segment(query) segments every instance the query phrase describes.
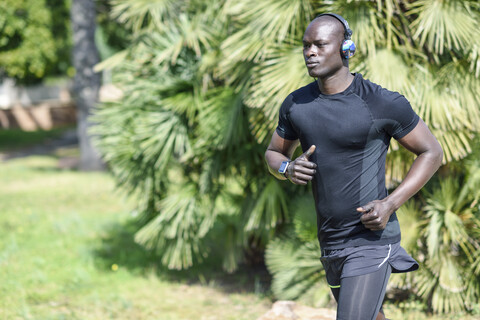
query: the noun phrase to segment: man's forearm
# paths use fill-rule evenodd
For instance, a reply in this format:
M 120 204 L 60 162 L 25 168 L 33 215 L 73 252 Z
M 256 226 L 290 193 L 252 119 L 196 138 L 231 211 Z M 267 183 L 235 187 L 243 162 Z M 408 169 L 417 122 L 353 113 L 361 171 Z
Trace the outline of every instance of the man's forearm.
M 400 185 L 385 199 L 392 204 L 394 210 L 396 210 L 421 189 L 430 179 L 440 166 L 442 161 L 443 153 L 441 149 L 436 149 L 431 151 L 420 154 L 415 160 L 406 176 Z
M 282 162 L 290 160 L 290 159 L 281 153 L 273 150 L 268 149 L 265 154 L 265 157 L 270 173 L 280 180 L 284 180 L 287 178 L 277 171 L 280 167 Z

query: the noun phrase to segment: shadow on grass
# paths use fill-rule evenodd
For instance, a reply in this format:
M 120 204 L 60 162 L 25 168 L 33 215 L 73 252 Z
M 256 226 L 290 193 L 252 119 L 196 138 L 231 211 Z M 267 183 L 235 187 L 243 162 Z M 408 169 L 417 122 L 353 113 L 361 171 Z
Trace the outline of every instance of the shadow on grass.
M 161 264 L 161 256 L 153 251 L 149 251 L 134 241 L 135 232 L 140 228 L 139 223 L 132 219 L 125 223 L 111 225 L 94 249 L 95 260 L 98 267 L 111 270 L 114 265 L 125 268 L 134 274 L 145 275 L 153 270 L 160 279 L 167 281 L 213 286 L 227 293 L 253 293 L 265 296 L 271 296 L 270 287 L 271 278 L 264 264 L 260 263 L 254 266 L 250 265 L 240 265 L 235 273 L 229 274 L 221 269 L 221 253 L 213 253 L 200 264 L 185 270 L 170 270 Z
M 40 130 L 32 132 L 26 132 L 18 129 L 0 130 L 0 161 L 5 161 L 33 156 L 47 156 L 52 157 L 58 160 L 58 164 L 54 167 L 50 166 L 40 166 L 33 168 L 42 171 L 52 171 L 76 170 L 78 166 L 80 154 L 78 148 L 78 140 L 75 127 L 67 126 L 46 131 Z

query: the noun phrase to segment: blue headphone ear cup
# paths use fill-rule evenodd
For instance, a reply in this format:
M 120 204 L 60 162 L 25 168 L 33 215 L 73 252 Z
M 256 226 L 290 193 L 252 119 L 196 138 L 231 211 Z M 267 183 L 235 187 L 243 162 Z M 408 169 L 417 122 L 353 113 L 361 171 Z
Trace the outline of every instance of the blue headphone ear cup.
M 348 39 L 344 41 L 342 45 L 342 54 L 345 59 L 349 59 L 351 57 L 355 54 L 356 47 L 353 41 L 349 39 Z

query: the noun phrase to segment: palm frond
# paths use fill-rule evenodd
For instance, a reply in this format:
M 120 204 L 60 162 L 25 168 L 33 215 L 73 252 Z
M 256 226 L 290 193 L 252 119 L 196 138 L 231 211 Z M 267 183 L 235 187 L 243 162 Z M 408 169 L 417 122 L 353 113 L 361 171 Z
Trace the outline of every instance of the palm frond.
M 464 280 L 466 275 L 463 268 L 461 268 L 457 261 L 448 254 L 442 256 L 442 263 L 430 261 L 421 269 L 420 274 L 417 278 L 418 294 L 426 300 L 430 300 L 431 306 L 434 311 L 438 313 L 446 313 L 457 312 L 465 310 L 466 305 L 472 303 L 472 301 L 467 301 L 465 293 L 466 287 Z
M 188 152 L 191 147 L 190 140 L 188 134 L 188 128 L 180 117 L 172 112 L 164 111 L 150 113 L 147 117 L 139 119 L 143 123 L 137 127 L 134 137 L 138 144 L 138 150 L 142 155 L 145 162 L 153 164 L 153 168 L 161 172 L 165 171 L 170 161 L 175 158 L 178 159 Z
M 406 251 L 411 253 L 415 251 L 417 246 L 417 243 L 420 237 L 420 222 L 421 212 L 414 200 L 410 200 L 399 208 L 397 211 L 397 215 L 402 233 L 402 238 L 401 243 L 402 247 L 406 249 Z
M 410 83 L 410 70 L 402 58 L 403 57 L 392 50 L 384 49 L 370 54 L 358 68 L 368 79 L 373 81 L 390 90 L 401 92 L 405 92 Z
M 220 61 L 220 68 L 223 74 L 228 75 L 232 78 L 232 72 L 237 63 L 251 61 L 257 63 L 261 61 L 276 47 L 283 42 L 297 40 L 304 31 L 305 21 L 309 21 L 312 16 L 312 10 L 310 2 L 306 0 L 256 1 L 250 0 L 245 2 L 241 5 L 237 4 L 233 5 L 230 12 L 237 14 L 233 17 L 241 27 L 233 34 L 225 39 L 221 46 L 225 58 Z M 240 5 L 241 10 L 237 9 Z
M 152 31 L 144 31 L 139 36 L 142 40 L 145 46 L 151 53 L 152 62 L 156 65 L 164 64 L 166 62 L 175 65 L 180 54 L 186 48 L 191 49 L 195 54 L 197 58 L 201 58 L 202 52 L 210 48 L 210 44 L 214 39 L 213 31 L 202 21 L 201 17 L 197 16 L 192 18 L 187 17 L 185 14 L 180 14 L 178 20 L 168 26 L 160 32 Z
M 375 53 L 378 43 L 383 43 L 386 38 L 382 29 L 382 17 L 379 11 L 380 8 L 385 7 L 380 3 L 383 1 L 378 1 L 378 7 L 376 8 L 373 2 L 353 0 L 355 1 L 338 1 L 326 2 L 320 13 L 333 12 L 341 14 L 348 22 L 350 27 L 353 31 L 352 40 L 356 43 L 358 55 L 361 54 L 365 56 Z
M 267 266 L 270 272 L 274 277 L 272 285 L 272 290 L 276 297 L 283 299 L 295 299 L 300 297 L 308 291 L 312 286 L 320 289 L 323 282 L 323 290 L 329 290 L 324 279 L 325 274 L 320 261 L 319 262 L 320 249 L 317 241 L 305 243 L 300 243 L 292 239 L 283 240 L 277 239 L 268 244 L 265 257 Z
M 300 45 L 296 46 L 284 46 L 282 50 L 277 51 L 253 69 L 252 83 L 245 102 L 250 108 L 260 108 L 264 114 L 266 118 L 261 121 L 257 121 L 253 122 L 253 130 L 256 137 L 261 143 L 272 132 L 276 124 L 275 120 L 282 102 L 287 97 L 289 93 L 309 83 L 313 80 L 308 76 L 303 58 L 302 49 Z
M 450 162 L 454 160 L 463 158 L 469 154 L 472 150 L 471 141 L 472 135 L 469 131 L 465 130 L 453 131 L 447 131 L 436 129 L 431 129 L 432 132 L 442 146 L 444 154 L 444 162 Z
M 244 110 L 243 98 L 242 94 L 235 94 L 234 90 L 228 87 L 223 88 L 218 88 L 207 92 L 204 96 L 204 100 L 201 104 L 198 116 L 198 144 L 207 144 L 209 148 L 223 149 L 229 146 L 237 146 L 244 141 L 248 135 L 247 119 Z
M 218 195 L 215 199 L 215 206 L 216 214 L 218 218 L 215 223 L 218 229 L 218 236 L 224 239 L 220 244 L 215 238 L 215 241 L 223 248 L 221 249 L 223 259 L 222 266 L 224 270 L 230 273 L 237 270 L 238 265 L 244 258 L 245 239 L 246 235 L 243 230 L 242 225 L 241 205 L 244 200 L 243 189 L 240 183 L 234 178 L 225 178 L 225 183 L 228 187 L 219 190 Z
M 181 98 L 191 97 L 191 84 L 182 79 L 170 77 L 156 82 L 156 76 L 148 73 L 144 76 L 139 76 L 133 80 L 128 77 L 121 78 L 124 97 L 119 101 L 98 106 L 94 119 L 98 123 L 108 123 L 108 125 L 94 127 L 91 133 L 96 136 L 96 143 L 101 151 L 105 160 L 110 166 L 119 183 L 132 192 L 149 195 L 153 192 L 161 192 L 162 186 L 168 178 L 165 172 L 173 163 L 177 164 L 182 157 L 191 151 L 191 145 L 188 126 L 184 116 L 187 111 L 180 107 L 171 109 L 170 103 Z M 163 104 L 161 98 L 164 94 L 169 96 Z M 121 67 L 129 70 L 131 66 L 127 63 Z M 149 203 L 150 199 L 143 202 Z M 155 95 L 150 94 L 155 91 Z
M 295 36 L 301 35 L 304 30 L 305 22 L 311 20 L 313 12 L 310 1 L 304 0 L 283 0 L 279 1 L 269 0 L 259 2 L 257 1 L 250 0 L 243 2 L 241 10 L 238 10 L 238 5 L 234 5 L 229 13 L 236 13 L 235 18 L 241 22 L 249 22 L 245 29 L 254 34 L 258 34 L 261 38 L 275 43 L 279 43 L 288 39 L 293 40 Z M 238 38 L 234 36 L 231 41 L 229 38 L 223 45 L 225 49 L 232 45 L 236 47 L 235 40 L 241 40 L 244 42 L 249 38 L 242 37 Z
M 459 192 L 458 182 L 450 178 L 441 182 L 440 187 L 434 190 L 433 194 L 427 199 L 427 204 L 425 207 L 428 219 L 428 228 L 426 233 L 428 252 L 430 258 L 435 259 L 440 253 L 442 246 L 446 246 L 457 245 L 462 242 L 466 242 L 464 227 L 460 216 L 466 213 L 458 210 L 465 209 L 457 205 L 457 196 Z
M 475 77 L 478 78 L 480 77 L 480 41 L 477 40 L 477 41 L 473 43 L 472 48 L 469 54 L 470 67 L 470 71 L 474 73 Z
M 462 189 L 468 188 L 468 184 L 460 187 L 459 182 L 451 177 L 441 181 L 439 186 L 427 199 L 427 204 L 424 209 L 428 213 L 423 223 L 427 224 L 423 235 L 426 239 L 427 254 L 425 266 L 426 270 L 422 271 L 416 279 L 420 296 L 427 300 L 431 299 L 431 305 L 436 312 L 453 312 L 463 310 L 475 302 L 469 299 L 475 299 L 476 292 L 467 281 L 469 275 L 472 271 L 472 264 L 464 263 L 468 261 L 473 264 L 480 252 L 479 239 L 468 230 L 475 229 L 478 224 L 470 204 L 471 198 L 459 196 L 463 193 Z
M 135 241 L 145 246 L 150 249 L 155 249 L 163 253 L 162 259 L 162 263 L 171 269 L 182 269 L 190 267 L 193 265 L 194 258 L 201 260 L 206 257 L 207 252 L 201 248 L 200 241 L 211 229 L 215 220 L 215 214 L 210 209 L 211 203 L 204 197 L 200 197 L 197 188 L 194 184 L 187 184 L 177 188 L 164 198 L 159 204 L 160 213 L 152 220 L 139 230 L 135 236 Z
M 95 65 L 94 70 L 96 72 L 100 72 L 104 70 L 111 69 L 112 69 L 120 65 L 125 61 L 128 54 L 128 50 L 123 50 L 114 54 L 108 58 Z
M 405 95 L 410 101 L 413 107 L 424 121 L 428 124 L 444 149 L 444 156 L 446 161 L 463 158 L 472 151 L 471 140 L 474 133 L 479 131 L 480 111 L 478 107 L 478 97 L 474 93 L 479 87 L 480 82 L 474 77 L 466 72 L 464 67 L 457 63 L 450 63 L 439 69 L 428 70 L 418 65 L 409 71 L 413 76 L 411 83 L 406 89 Z
M 224 255 L 222 265 L 224 271 L 231 273 L 237 270 L 239 262 L 242 260 L 243 253 L 242 248 L 241 237 L 237 234 L 242 231 L 237 228 L 237 224 L 226 224 L 223 232 L 221 233 L 223 238 L 224 248 Z
M 169 19 L 169 17 L 175 16 L 184 1 L 170 0 L 112 0 L 112 16 L 120 22 L 123 23 L 129 27 L 135 32 L 137 32 L 144 28 L 150 29 L 155 28 L 162 30 L 164 25 Z
M 412 24 L 412 28 L 415 30 L 414 37 L 420 40 L 420 46 L 426 43 L 430 50 L 438 54 L 443 54 L 444 50 L 461 50 L 470 46 L 471 30 L 476 28 L 477 22 L 472 16 L 468 2 L 453 0 L 449 0 L 445 1 L 441 0 L 422 0 L 409 3 L 412 9 L 407 13 L 410 15 L 418 15 Z
M 253 207 L 250 212 L 248 220 L 245 226 L 245 231 L 251 231 L 257 229 L 269 230 L 274 228 L 279 224 L 285 222 L 287 218 L 287 201 L 286 203 L 287 196 L 285 192 L 278 181 L 273 178 L 269 178 L 264 186 L 260 187 L 258 198 L 252 203 Z
M 465 185 L 459 195 L 459 201 L 466 202 L 472 201 L 470 207 L 473 209 L 480 199 L 480 161 L 473 155 L 472 159 L 468 159 L 470 160 L 466 163 L 466 180 Z
M 289 206 L 289 212 L 293 212 L 293 223 L 296 237 L 298 237 L 301 241 L 306 242 L 312 242 L 318 240 L 317 233 L 317 220 L 316 213 L 315 204 L 310 194 L 306 194 L 302 196 L 297 196 L 293 202 Z

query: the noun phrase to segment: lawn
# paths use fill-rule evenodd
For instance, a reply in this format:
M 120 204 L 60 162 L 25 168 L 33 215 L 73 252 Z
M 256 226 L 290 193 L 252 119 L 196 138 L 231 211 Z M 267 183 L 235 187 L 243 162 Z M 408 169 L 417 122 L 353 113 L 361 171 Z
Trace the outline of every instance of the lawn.
M 202 276 L 202 271 L 178 273 L 169 272 L 158 267 L 154 256 L 146 252 L 133 242 L 132 205 L 124 195 L 116 190 L 112 178 L 106 173 L 87 173 L 57 169 L 58 157 L 52 156 L 31 156 L 0 163 L 0 319 L 179 319 L 255 319 L 267 311 L 272 303 L 264 295 L 249 289 L 248 277 L 236 276 L 235 281 L 243 280 L 244 286 L 224 285 L 224 281 L 217 281 L 211 276 Z

